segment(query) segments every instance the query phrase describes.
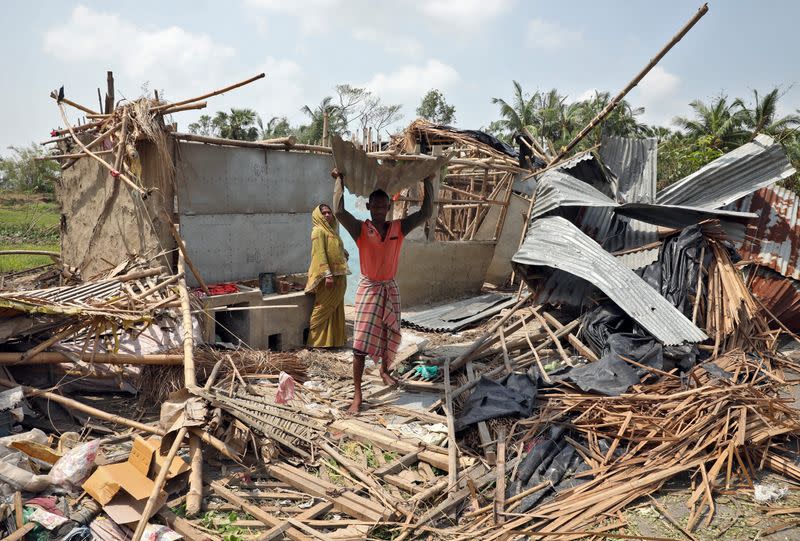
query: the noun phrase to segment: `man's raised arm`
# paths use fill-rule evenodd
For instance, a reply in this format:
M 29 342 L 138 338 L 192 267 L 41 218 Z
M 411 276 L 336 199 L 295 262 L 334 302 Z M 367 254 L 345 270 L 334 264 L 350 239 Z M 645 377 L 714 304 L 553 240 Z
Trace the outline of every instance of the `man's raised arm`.
M 356 218 L 348 211 L 344 208 L 344 191 L 343 176 L 336 168 L 331 173 L 335 181 L 333 200 L 333 210 L 336 217 L 348 232 L 353 239 L 357 241 L 361 231 L 361 221 Z
M 424 179 L 424 194 L 421 209 L 409 215 L 401 221 L 401 226 L 404 236 L 408 235 L 412 230 L 426 222 L 427 219 L 430 218 L 433 212 L 433 189 L 431 179 L 433 178 L 429 176 Z

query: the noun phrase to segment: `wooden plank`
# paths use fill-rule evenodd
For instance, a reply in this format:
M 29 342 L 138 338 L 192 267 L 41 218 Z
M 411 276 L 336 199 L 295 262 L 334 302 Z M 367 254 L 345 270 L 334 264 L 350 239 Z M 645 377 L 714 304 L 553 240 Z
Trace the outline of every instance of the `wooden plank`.
M 458 476 L 458 450 L 454 424 L 454 416 L 450 375 L 450 360 L 445 361 L 444 372 L 445 394 L 445 411 L 447 418 L 448 442 L 448 485 L 454 488 L 457 484 Z
M 444 470 L 448 470 L 448 462 L 447 451 L 442 448 L 427 445 L 402 439 L 393 434 L 389 435 L 356 419 L 345 419 L 336 421 L 330 425 L 331 430 L 343 432 L 354 439 L 366 443 L 373 443 L 381 448 L 405 454 L 419 450 L 422 444 L 425 449 L 419 452 L 419 459 L 428 463 L 437 468 Z
M 499 431 L 498 436 L 497 453 L 498 457 L 497 464 L 497 476 L 494 507 L 494 520 L 495 524 L 502 524 L 505 520 L 505 515 L 506 467 L 506 428 L 502 427 Z
M 319 516 L 328 512 L 333 508 L 333 504 L 326 501 L 317 504 L 295 517 L 299 521 L 305 521 L 314 519 Z M 258 538 L 258 541 L 270 541 L 276 539 L 282 539 L 285 533 L 292 528 L 292 524 L 288 521 L 282 521 L 281 523 L 273 527 Z
M 279 526 L 283 521 L 271 515 L 259 507 L 248 502 L 243 498 L 237 495 L 218 481 L 213 481 L 211 484 L 212 491 L 229 502 L 237 506 L 243 511 L 249 514 L 271 528 Z M 283 532 L 286 536 L 294 541 L 307 541 L 307 536 L 295 528 L 290 528 Z
M 13 500 L 15 516 L 16 528 L 19 529 L 23 528 L 24 522 L 23 509 L 22 496 L 20 491 L 15 491 Z
M 423 491 L 423 487 L 415 484 L 403 478 L 398 475 L 392 474 L 388 474 L 383 477 L 384 481 L 411 494 L 416 494 Z
M 419 450 L 407 454 L 387 465 L 374 471 L 374 475 L 381 477 L 392 474 L 396 474 L 405 468 L 409 467 L 419 461 Z
M 325 498 L 332 502 L 335 509 L 356 518 L 377 522 L 389 518 L 390 512 L 374 501 L 346 491 L 336 496 L 329 496 L 329 494 L 337 494 L 341 488 L 328 482 L 313 476 L 302 470 L 285 464 L 271 464 L 266 467 L 270 475 L 293 486 L 297 490 L 319 498 Z

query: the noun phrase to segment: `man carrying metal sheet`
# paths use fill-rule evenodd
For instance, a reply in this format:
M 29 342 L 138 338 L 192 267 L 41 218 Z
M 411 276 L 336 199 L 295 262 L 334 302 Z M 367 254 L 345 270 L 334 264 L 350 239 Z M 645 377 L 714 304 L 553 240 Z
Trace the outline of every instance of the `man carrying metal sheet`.
M 390 195 L 380 189 L 373 191 L 368 198 L 367 208 L 370 212 L 370 219 L 362 222 L 344 208 L 344 189 L 343 174 L 334 168 L 332 175 L 335 181 L 333 206 L 336 217 L 356 242 L 359 252 L 362 277 L 357 288 L 355 303 L 354 340 L 353 346 L 354 356 L 353 374 L 355 389 L 354 398 L 348 410 L 351 413 L 358 413 L 362 403 L 361 385 L 366 355 L 380 363 L 380 375 L 386 385 L 393 385 L 397 383 L 390 374 L 390 366 L 400 344 L 400 295 L 395 279 L 403 240 L 413 229 L 423 224 L 433 213 L 433 203 L 432 176 L 424 179 L 425 191 L 421 209 L 400 220 L 386 221 L 391 205 Z

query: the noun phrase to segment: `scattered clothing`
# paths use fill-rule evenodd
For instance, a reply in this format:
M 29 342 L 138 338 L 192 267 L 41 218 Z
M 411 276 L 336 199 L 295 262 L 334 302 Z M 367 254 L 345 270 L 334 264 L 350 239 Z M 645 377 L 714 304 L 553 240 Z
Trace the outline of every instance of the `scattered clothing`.
M 276 395 L 276 404 L 286 404 L 295 398 L 295 380 L 290 375 L 285 372 L 281 371 L 279 377 L 278 389 Z

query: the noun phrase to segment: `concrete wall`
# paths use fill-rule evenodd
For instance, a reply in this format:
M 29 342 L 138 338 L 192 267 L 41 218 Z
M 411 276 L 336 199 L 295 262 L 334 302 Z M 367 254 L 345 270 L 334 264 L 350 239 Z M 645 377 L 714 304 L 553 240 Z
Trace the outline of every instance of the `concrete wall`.
M 504 285 L 510 277 L 512 271 L 511 264 L 511 258 L 518 250 L 523 224 L 530 204 L 529 200 L 515 194 L 512 194 L 503 228 L 498 238 L 493 257 L 486 273 L 485 281 L 498 286 Z M 501 206 L 493 206 L 474 237 L 479 240 L 491 240 L 494 236 L 498 217 L 501 210 Z
M 431 242 L 406 240 L 403 246 L 396 280 L 400 289 L 402 307 L 408 307 L 420 305 L 440 300 L 462 298 L 470 294 L 479 293 L 494 252 L 494 242 L 469 241 Z
M 150 144 L 140 144 L 137 148 L 142 164 L 142 185 L 146 188 L 158 188 L 145 200 L 133 193 L 123 182 L 112 177 L 106 168 L 89 158 L 83 158 L 64 172 L 55 194 L 62 206 L 61 229 L 61 252 L 63 261 L 69 266 L 78 268 L 83 278 L 89 278 L 104 273 L 134 255 L 150 257 L 175 247 L 174 239 L 158 217 L 161 207 L 171 213 L 174 197 L 171 179 L 159 164 L 154 146 Z M 161 264 L 169 264 L 168 259 L 162 258 Z
M 333 185 L 330 176 L 332 157 L 325 155 L 182 143 L 177 150 L 177 192 L 182 235 L 186 241 L 190 256 L 207 282 L 233 281 L 256 278 L 260 272 L 293 273 L 306 272 L 310 258 L 311 213 L 318 204 L 331 202 Z

